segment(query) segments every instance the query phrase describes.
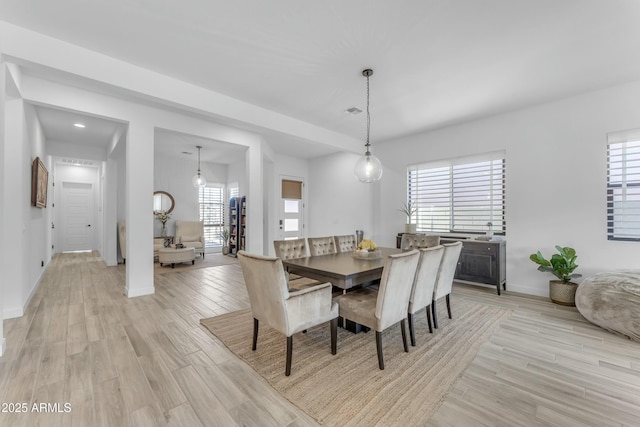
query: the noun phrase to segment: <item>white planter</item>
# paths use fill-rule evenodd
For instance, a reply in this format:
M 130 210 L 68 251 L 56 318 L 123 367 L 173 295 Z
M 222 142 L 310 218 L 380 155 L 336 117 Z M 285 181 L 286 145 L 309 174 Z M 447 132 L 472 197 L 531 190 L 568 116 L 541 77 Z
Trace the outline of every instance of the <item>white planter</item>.
M 418 225 L 410 223 L 412 224 L 405 224 L 405 228 L 404 232 L 407 233 L 412 234 L 416 234 L 416 226 Z

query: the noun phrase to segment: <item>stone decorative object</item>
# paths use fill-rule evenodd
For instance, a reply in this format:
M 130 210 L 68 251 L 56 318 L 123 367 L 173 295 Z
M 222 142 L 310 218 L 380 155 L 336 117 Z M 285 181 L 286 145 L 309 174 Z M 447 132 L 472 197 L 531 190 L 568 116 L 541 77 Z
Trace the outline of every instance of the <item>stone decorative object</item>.
M 640 270 L 632 271 L 619 271 L 600 273 L 586 278 L 579 286 L 576 292 L 575 299 L 576 306 L 580 313 L 589 321 L 612 332 L 623 335 L 633 340 L 640 342 Z

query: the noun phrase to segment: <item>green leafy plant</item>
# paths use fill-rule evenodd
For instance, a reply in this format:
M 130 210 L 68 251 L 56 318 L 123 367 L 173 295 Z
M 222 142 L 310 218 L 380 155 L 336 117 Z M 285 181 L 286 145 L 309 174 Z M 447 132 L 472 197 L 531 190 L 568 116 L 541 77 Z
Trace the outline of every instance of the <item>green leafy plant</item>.
M 575 248 L 555 246 L 558 253 L 553 255 L 549 260 L 545 259 L 540 251 L 529 256 L 530 260 L 539 265 L 538 270 L 544 272 L 550 272 L 564 283 L 568 282 L 573 278 L 581 277 L 581 274 L 572 273 L 579 266 L 574 262 L 577 258 Z
M 413 213 L 414 215 L 417 211 L 417 207 L 413 206 L 411 201 L 405 202 L 402 203 L 402 208 L 397 210 L 403 212 L 407 217 L 407 224 L 411 224 Z
M 228 227 L 224 227 L 221 232 L 220 235 L 223 241 L 223 246 L 228 246 L 229 242 L 230 234 L 229 228 Z

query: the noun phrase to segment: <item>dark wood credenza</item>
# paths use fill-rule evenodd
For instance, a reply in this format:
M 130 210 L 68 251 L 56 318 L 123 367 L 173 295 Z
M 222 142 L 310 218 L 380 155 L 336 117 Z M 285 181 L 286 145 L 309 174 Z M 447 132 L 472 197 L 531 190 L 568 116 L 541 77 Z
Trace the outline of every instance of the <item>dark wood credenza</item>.
M 455 279 L 469 282 L 487 284 L 496 286 L 497 294 L 501 295 L 501 287 L 506 291 L 506 241 L 492 241 L 474 240 L 462 238 L 441 237 L 440 243 L 452 243 L 457 241 L 461 241 L 463 246 L 456 270 Z M 397 237 L 397 246 L 400 247 L 401 233 Z

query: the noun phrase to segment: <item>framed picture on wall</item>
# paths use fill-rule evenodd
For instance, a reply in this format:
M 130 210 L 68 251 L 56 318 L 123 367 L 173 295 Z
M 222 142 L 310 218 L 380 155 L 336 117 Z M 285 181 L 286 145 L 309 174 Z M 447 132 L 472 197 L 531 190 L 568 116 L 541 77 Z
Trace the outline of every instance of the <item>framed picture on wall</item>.
M 32 163 L 32 176 L 31 199 L 32 206 L 46 209 L 48 179 L 48 172 L 44 164 L 37 156 Z

